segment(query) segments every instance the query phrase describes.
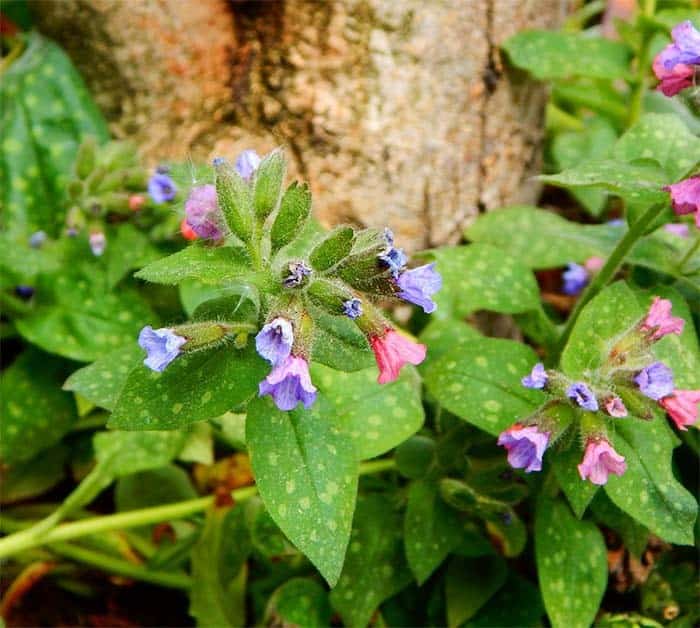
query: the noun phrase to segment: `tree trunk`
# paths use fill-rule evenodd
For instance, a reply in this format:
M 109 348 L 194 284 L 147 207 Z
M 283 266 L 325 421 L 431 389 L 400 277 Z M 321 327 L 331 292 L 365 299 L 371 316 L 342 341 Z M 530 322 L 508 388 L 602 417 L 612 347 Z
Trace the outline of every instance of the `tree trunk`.
M 331 1 L 287 0 L 261 2 L 214 0 L 41 0 L 34 3 L 41 29 L 64 45 L 87 80 L 109 120 L 114 134 L 137 142 L 148 159 L 209 159 L 219 154 L 231 158 L 245 147 L 264 152 L 279 144 L 287 147 L 294 174 L 311 181 L 316 214 L 326 223 L 348 222 L 370 226 L 391 225 L 409 249 L 457 241 L 463 227 L 481 211 L 536 198 L 537 185 L 528 179 L 538 168 L 544 93 L 541 87 L 507 74 L 499 56 L 499 43 L 520 29 L 557 25 L 565 0 L 361 0 Z

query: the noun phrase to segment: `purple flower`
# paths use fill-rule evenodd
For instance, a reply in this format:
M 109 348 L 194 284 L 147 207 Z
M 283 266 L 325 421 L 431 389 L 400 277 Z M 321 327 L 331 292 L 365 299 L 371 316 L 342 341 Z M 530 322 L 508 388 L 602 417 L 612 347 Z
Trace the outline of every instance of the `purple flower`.
M 442 277 L 435 269 L 435 263 L 431 263 L 420 267 L 402 272 L 397 279 L 397 283 L 400 289 L 399 296 L 403 299 L 422 307 L 425 313 L 430 313 L 434 312 L 437 306 L 430 296 L 440 290 L 442 286 Z
M 498 444 L 506 448 L 508 452 L 507 458 L 510 465 L 515 468 L 523 468 L 525 472 L 540 471 L 542 467 L 542 457 L 548 445 L 550 432 L 540 432 L 536 426 L 525 426 L 517 423 L 499 435 Z
M 536 363 L 532 369 L 530 374 L 522 378 L 521 382 L 524 387 L 534 389 L 541 389 L 546 386 L 548 379 L 546 371 L 542 363 Z
M 89 236 L 89 245 L 93 255 L 100 257 L 104 252 L 106 248 L 107 242 L 105 234 L 102 232 L 92 232 Z
M 170 328 L 162 328 L 154 330 L 151 326 L 146 326 L 141 330 L 138 340 L 138 344 L 146 351 L 147 356 L 144 361 L 144 365 L 153 370 L 161 373 L 181 352 L 181 347 L 186 343 L 186 338 L 179 336 Z
M 357 298 L 351 298 L 343 303 L 343 313 L 350 318 L 354 320 L 362 316 L 363 311 L 361 299 Z
M 261 159 L 255 150 L 249 149 L 243 151 L 236 160 L 235 165 L 235 169 L 242 178 L 246 180 L 250 180 L 261 163 Z
M 573 262 L 568 264 L 567 265 L 567 269 L 563 274 L 563 292 L 568 295 L 576 295 L 580 293 L 589 282 L 589 274 L 585 267 Z
M 201 186 L 193 187 L 185 204 L 185 211 L 187 223 L 199 238 L 218 240 L 223 237 L 222 224 L 222 218 L 218 203 L 215 185 L 208 184 Z
M 274 366 L 285 360 L 290 355 L 294 339 L 293 328 L 291 322 L 286 319 L 281 317 L 277 317 L 265 325 L 256 336 L 256 349 L 260 356 L 267 360 Z
M 27 285 L 22 284 L 15 286 L 14 290 L 16 295 L 22 299 L 25 300 L 29 299 L 33 296 L 35 291 L 34 287 Z
M 688 19 L 674 27 L 671 34 L 674 43 L 670 45 L 671 51 L 664 56 L 663 63 L 664 67 L 668 70 L 672 70 L 675 66 L 680 64 L 689 65 L 700 65 L 700 32 L 694 28 L 693 24 Z
M 177 191 L 177 187 L 171 177 L 166 173 L 159 170 L 148 180 L 148 192 L 154 202 L 160 204 L 170 201 L 174 199 Z
M 654 400 L 659 400 L 673 393 L 674 385 L 672 370 L 661 362 L 655 362 L 641 370 L 635 377 L 634 381 L 644 395 Z
M 621 398 L 615 395 L 613 395 L 606 398 L 603 403 L 606 413 L 610 416 L 618 418 L 625 418 L 628 414 L 627 410 Z
M 573 401 L 579 406 L 585 409 L 593 412 L 598 411 L 599 408 L 597 400 L 594 394 L 586 384 L 582 382 L 576 382 L 567 388 L 566 392 L 566 396 Z
M 394 242 L 394 237 L 393 233 L 390 229 L 385 228 L 384 233 L 384 237 L 386 244 L 386 250 L 377 256 L 382 262 L 388 266 L 394 279 L 398 278 L 401 271 L 407 263 L 407 258 L 402 249 L 398 249 L 393 246 Z
M 304 262 L 298 261 L 300 262 L 290 262 L 288 266 L 289 272 L 290 273 L 283 281 L 284 286 L 288 288 L 294 288 L 299 286 L 303 283 L 305 278 L 311 274 L 311 270 Z
M 618 218 L 610 220 L 606 223 L 610 226 L 616 227 L 620 227 L 625 226 L 625 221 L 622 219 Z
M 316 388 L 311 381 L 306 360 L 301 357 L 289 355 L 284 361 L 275 366 L 269 375 L 259 385 L 259 396 L 271 395 L 278 408 L 283 411 L 293 410 L 301 402 L 307 408 L 311 407 L 316 398 Z
M 689 237 L 689 228 L 687 224 L 683 223 L 669 223 L 664 226 L 665 231 L 679 237 L 685 238 Z
M 32 248 L 40 248 L 46 240 L 47 236 L 44 231 L 40 230 L 32 234 L 29 240 L 29 246 Z

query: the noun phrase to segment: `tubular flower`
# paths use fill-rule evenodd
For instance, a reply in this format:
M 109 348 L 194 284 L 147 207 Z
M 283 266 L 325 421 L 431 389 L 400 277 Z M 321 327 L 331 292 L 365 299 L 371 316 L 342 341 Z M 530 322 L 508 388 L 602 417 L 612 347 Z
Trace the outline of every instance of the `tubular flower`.
M 688 425 L 694 424 L 698 418 L 698 405 L 700 402 L 700 390 L 684 390 L 674 389 L 672 394 L 660 399 L 659 403 L 664 409 L 680 430 L 686 431 Z
M 657 400 L 672 394 L 674 386 L 672 370 L 661 362 L 656 362 L 641 370 L 634 378 L 634 381 L 644 395 L 652 399 Z
M 294 339 L 293 328 L 291 322 L 286 319 L 281 317 L 277 317 L 265 325 L 256 336 L 256 349 L 259 355 L 270 362 L 274 366 L 282 362 L 290 355 Z
M 236 160 L 235 165 L 235 169 L 242 178 L 248 181 L 251 179 L 259 166 L 261 162 L 261 158 L 255 150 L 247 149 L 240 154 Z
M 442 277 L 435 269 L 435 263 L 431 263 L 423 266 L 402 272 L 399 276 L 397 280 L 398 287 L 400 288 L 399 297 L 405 300 L 422 307 L 425 313 L 431 313 L 435 311 L 437 306 L 430 296 L 439 291 L 442 286 Z
M 700 176 L 694 176 L 689 178 L 662 188 L 670 193 L 673 210 L 678 215 L 695 214 L 695 222 L 700 228 Z
M 186 338 L 179 336 L 170 328 L 162 328 L 154 330 L 151 326 L 146 326 L 141 330 L 138 340 L 138 344 L 147 352 L 147 356 L 144 360 L 144 364 L 150 369 L 161 373 L 181 352 L 181 347 L 186 343 Z
M 609 474 L 614 474 L 620 476 L 625 473 L 627 466 L 624 457 L 617 453 L 613 448 L 609 441 L 603 438 L 595 439 L 588 439 L 585 450 L 583 460 L 578 466 L 579 476 L 584 480 L 588 479 L 592 483 L 596 485 L 603 485 L 607 483 Z
M 617 418 L 623 418 L 627 416 L 628 412 L 622 400 L 617 396 L 613 395 L 606 398 L 603 404 L 605 410 L 608 415 Z
M 531 373 L 521 379 L 521 382 L 524 387 L 534 389 L 542 389 L 546 386 L 548 379 L 546 371 L 542 363 L 538 363 L 533 366 Z
M 271 395 L 277 407 L 283 411 L 291 411 L 301 402 L 305 408 L 309 409 L 316 399 L 317 388 L 312 384 L 307 361 L 303 357 L 290 355 L 285 359 L 276 365 L 271 372 L 259 385 L 259 396 Z
M 685 322 L 682 318 L 671 316 L 672 305 L 671 301 L 656 296 L 653 301 L 645 318 L 640 325 L 640 331 L 644 332 L 650 335 L 651 340 L 656 341 L 669 334 L 681 335 Z
M 675 27 L 672 31 L 673 42 L 664 48 L 654 59 L 653 68 L 656 76 L 660 81 L 659 89 L 667 96 L 673 96 L 693 83 L 694 66 L 700 65 L 700 34 L 688 19 Z
M 378 383 L 383 384 L 396 380 L 402 367 L 407 364 L 419 365 L 426 357 L 426 346 L 416 343 L 398 333 L 392 329 L 387 329 L 383 335 L 375 335 L 370 338 L 370 345 L 374 353 L 379 370 Z
M 524 426 L 517 423 L 498 435 L 498 444 L 506 448 L 508 452 L 507 458 L 510 465 L 515 468 L 523 468 L 525 472 L 540 471 L 542 466 L 542 457 L 549 443 L 550 432 L 540 432 L 537 426 Z

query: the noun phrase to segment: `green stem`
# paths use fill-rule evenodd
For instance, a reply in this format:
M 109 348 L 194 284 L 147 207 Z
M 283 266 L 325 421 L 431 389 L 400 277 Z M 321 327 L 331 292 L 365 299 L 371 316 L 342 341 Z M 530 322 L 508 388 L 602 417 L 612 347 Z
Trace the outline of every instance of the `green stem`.
M 649 53 L 651 38 L 645 34 L 637 58 L 637 65 L 635 81 L 636 84 L 631 97 L 627 126 L 629 127 L 637 122 L 642 112 L 644 95 L 647 88 L 648 67 L 647 60 Z M 656 8 L 656 0 L 644 0 L 642 8 L 642 12 L 646 17 L 653 18 Z
M 79 538 L 88 535 L 113 530 L 142 526 L 185 517 L 204 511 L 215 501 L 211 495 L 201 498 L 105 516 L 93 517 L 71 522 L 48 529 L 42 526 L 37 533 L 37 526 L 17 532 L 0 540 L 0 559 L 31 548 Z M 391 459 L 381 459 L 362 463 L 359 471 L 361 475 L 377 473 L 395 468 L 395 461 Z M 250 486 L 235 490 L 231 493 L 234 502 L 242 502 L 256 495 L 258 491 L 257 486 Z M 6 529 L 13 524 L 7 522 L 3 523 L 0 517 L 0 528 Z
M 693 256 L 697 252 L 700 247 L 700 234 L 695 236 L 695 242 L 690 246 L 688 250 L 678 264 L 678 268 L 681 274 L 685 265 Z
M 52 552 L 68 559 L 95 567 L 107 572 L 167 587 L 183 589 L 189 589 L 192 581 L 188 575 L 181 573 L 155 571 L 136 564 L 95 551 L 66 543 L 53 543 L 50 548 Z
M 655 204 L 650 207 L 630 228 L 616 246 L 598 274 L 594 276 L 590 283 L 580 297 L 577 302 L 565 325 L 554 352 L 553 359 L 558 360 L 584 307 L 598 294 L 613 277 L 634 245 L 645 233 L 664 205 Z

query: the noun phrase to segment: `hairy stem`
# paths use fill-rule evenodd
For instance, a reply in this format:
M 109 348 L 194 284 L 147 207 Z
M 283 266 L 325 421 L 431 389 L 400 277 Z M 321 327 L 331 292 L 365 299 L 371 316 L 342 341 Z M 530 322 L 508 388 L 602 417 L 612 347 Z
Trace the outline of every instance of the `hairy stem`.
M 617 245 L 598 274 L 594 276 L 590 283 L 580 297 L 569 317 L 552 356 L 553 360 L 558 360 L 584 307 L 602 290 L 613 277 L 634 245 L 645 233 L 657 215 L 659 211 L 663 209 L 663 205 L 655 204 L 648 209 L 630 228 Z

